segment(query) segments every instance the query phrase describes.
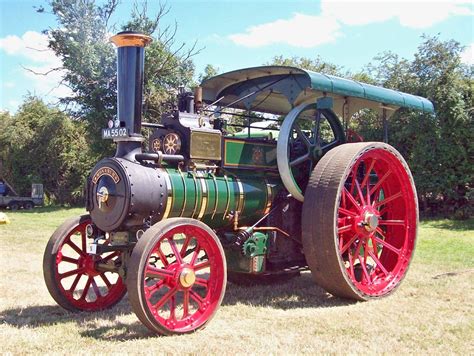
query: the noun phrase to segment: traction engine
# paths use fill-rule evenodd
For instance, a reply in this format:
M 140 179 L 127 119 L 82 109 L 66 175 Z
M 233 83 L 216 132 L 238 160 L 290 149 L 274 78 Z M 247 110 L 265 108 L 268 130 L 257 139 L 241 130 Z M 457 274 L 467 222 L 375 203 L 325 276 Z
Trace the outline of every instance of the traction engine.
M 158 334 L 183 334 L 204 327 L 215 314 L 224 296 L 227 281 L 238 284 L 273 283 L 284 282 L 309 269 L 316 283 L 335 296 L 363 300 L 387 296 L 397 288 L 407 271 L 414 250 L 418 219 L 416 192 L 412 176 L 404 159 L 392 146 L 382 142 L 347 143 L 349 118 L 364 109 L 377 111 L 383 120 L 385 142 L 388 116 L 401 107 L 433 113 L 433 105 L 427 99 L 353 81 L 291 67 L 269 66 L 243 69 L 219 75 L 205 81 L 193 92 L 179 91 L 176 110 L 163 115 L 159 124 L 142 122 L 142 95 L 145 47 L 152 39 L 139 33 L 121 32 L 110 39 L 118 47 L 118 114 L 102 132 L 103 138 L 115 140 L 116 156 L 103 159 L 92 169 L 86 187 L 86 214 L 66 221 L 55 231 L 46 247 L 43 266 L 46 286 L 57 303 L 69 311 L 96 311 L 112 307 L 127 293 L 133 310 L 146 327 Z M 151 129 L 146 150 L 141 128 Z

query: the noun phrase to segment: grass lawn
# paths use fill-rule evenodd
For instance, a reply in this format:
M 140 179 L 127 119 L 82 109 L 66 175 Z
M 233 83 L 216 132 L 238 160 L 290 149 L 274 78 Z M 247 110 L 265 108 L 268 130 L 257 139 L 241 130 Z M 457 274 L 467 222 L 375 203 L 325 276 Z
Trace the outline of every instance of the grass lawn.
M 352 302 L 333 297 L 314 284 L 309 273 L 283 284 L 272 286 L 240 287 L 229 284 L 222 306 L 207 328 L 191 335 L 170 337 L 158 337 L 151 334 L 138 320 L 129 307 L 127 297 L 113 309 L 106 312 L 71 314 L 58 307 L 48 293 L 42 277 L 42 259 L 44 247 L 53 231 L 68 217 L 83 213 L 83 209 L 61 209 L 43 208 L 28 212 L 7 212 L 12 224 L 0 226 L 1 255 L 0 262 L 0 343 L 2 352 L 22 353 L 174 353 L 224 354 L 247 353 L 279 354 L 296 353 L 393 353 L 439 354 L 443 353 L 474 354 L 474 219 L 463 222 L 444 220 L 422 222 L 414 259 L 409 272 L 400 289 L 388 298 L 367 302 Z

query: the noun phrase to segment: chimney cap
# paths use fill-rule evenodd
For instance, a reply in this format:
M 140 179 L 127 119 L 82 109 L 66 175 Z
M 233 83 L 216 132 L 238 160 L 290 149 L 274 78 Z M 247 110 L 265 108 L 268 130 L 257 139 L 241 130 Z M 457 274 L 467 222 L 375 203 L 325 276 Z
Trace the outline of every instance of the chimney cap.
M 130 31 L 124 31 L 118 33 L 110 38 L 110 41 L 114 43 L 118 47 L 144 47 L 148 45 L 148 44 L 152 42 L 152 38 L 149 36 L 141 33 Z

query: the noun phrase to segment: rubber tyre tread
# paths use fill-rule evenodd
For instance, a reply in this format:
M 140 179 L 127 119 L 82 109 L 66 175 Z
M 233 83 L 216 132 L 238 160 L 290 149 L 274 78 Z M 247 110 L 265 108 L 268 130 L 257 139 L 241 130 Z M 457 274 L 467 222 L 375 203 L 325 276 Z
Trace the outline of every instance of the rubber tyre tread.
M 50 294 L 57 303 L 63 308 L 72 312 L 82 312 L 87 310 L 78 309 L 74 305 L 70 303 L 68 299 L 64 297 L 59 288 L 55 277 L 56 263 L 56 255 L 60 246 L 62 245 L 64 238 L 68 236 L 72 229 L 81 224 L 86 220 L 90 220 L 90 215 L 86 214 L 77 217 L 73 217 L 63 222 L 55 231 L 49 240 L 46 247 L 43 258 L 43 274 L 46 286 Z M 126 288 L 123 293 L 114 303 L 112 303 L 105 308 L 97 309 L 96 311 L 112 308 L 115 305 L 121 300 L 126 293 Z
M 342 187 L 352 165 L 362 154 L 372 149 L 385 149 L 397 157 L 403 165 L 410 178 L 413 190 L 416 197 L 416 191 L 409 168 L 402 156 L 390 145 L 379 142 L 361 142 L 344 144 L 337 147 L 328 152 L 318 163 L 312 173 L 305 194 L 302 213 L 302 236 L 303 248 L 306 259 L 316 283 L 335 296 L 363 301 L 386 296 L 392 293 L 400 285 L 401 279 L 397 286 L 383 296 L 369 296 L 355 288 L 346 273 L 340 260 L 335 226 L 337 215 L 339 191 Z
M 227 274 L 227 269 L 224 251 L 218 238 L 212 230 L 205 224 L 200 221 L 190 218 L 170 218 L 157 223 L 150 228 L 141 236 L 133 250 L 129 261 L 126 282 L 129 301 L 132 309 L 142 323 L 150 330 L 161 335 L 177 335 L 191 333 L 204 328 L 215 315 L 223 299 L 226 290 Z M 143 270 L 147 262 L 147 255 L 164 233 L 182 224 L 198 226 L 210 234 L 217 243 L 223 259 L 223 268 L 225 277 L 223 283 L 222 293 L 215 311 L 201 326 L 196 329 L 185 332 L 173 331 L 153 322 L 147 314 L 145 305 L 142 297 L 141 278 L 143 274 Z

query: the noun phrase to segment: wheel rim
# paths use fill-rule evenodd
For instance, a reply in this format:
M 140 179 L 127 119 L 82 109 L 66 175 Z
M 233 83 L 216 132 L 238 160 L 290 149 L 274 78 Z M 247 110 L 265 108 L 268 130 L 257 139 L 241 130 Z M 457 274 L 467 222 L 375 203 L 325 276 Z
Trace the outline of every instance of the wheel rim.
M 87 220 L 73 228 L 61 242 L 56 255 L 55 266 L 55 278 L 62 295 L 64 295 L 74 308 L 86 311 L 102 310 L 111 306 L 121 299 L 125 292 L 126 287 L 121 277 L 116 273 L 99 271 L 95 268 L 96 263 L 106 263 L 112 265 L 116 264 L 120 256 L 120 252 L 105 253 L 99 256 L 91 255 L 87 254 L 86 228 L 91 221 Z M 104 244 L 110 243 L 105 240 Z
M 358 158 L 350 168 L 348 174 L 341 191 L 337 213 L 337 241 L 339 253 L 346 275 L 356 289 L 369 296 L 378 296 L 386 294 L 396 287 L 402 280 L 407 270 L 411 259 L 415 244 L 417 219 L 415 193 L 410 177 L 402 163 L 396 156 L 384 149 L 374 149 L 366 152 Z
M 303 104 L 293 109 L 285 118 L 282 124 L 277 144 L 277 162 L 280 175 L 285 188 L 291 193 L 294 198 L 302 202 L 304 201 L 304 193 L 308 179 L 316 163 L 326 152 L 340 144 L 345 143 L 345 138 L 343 130 L 337 117 L 331 110 L 322 110 L 316 111 L 317 107 L 316 103 L 310 104 Z
M 157 323 L 171 332 L 187 332 L 197 329 L 210 319 L 220 304 L 225 286 L 225 274 L 224 263 L 219 246 L 209 234 L 201 228 L 190 225 L 181 225 L 170 230 L 163 235 L 153 247 L 147 259 L 147 264 L 144 269 L 142 288 L 146 303 L 147 312 L 153 323 Z

